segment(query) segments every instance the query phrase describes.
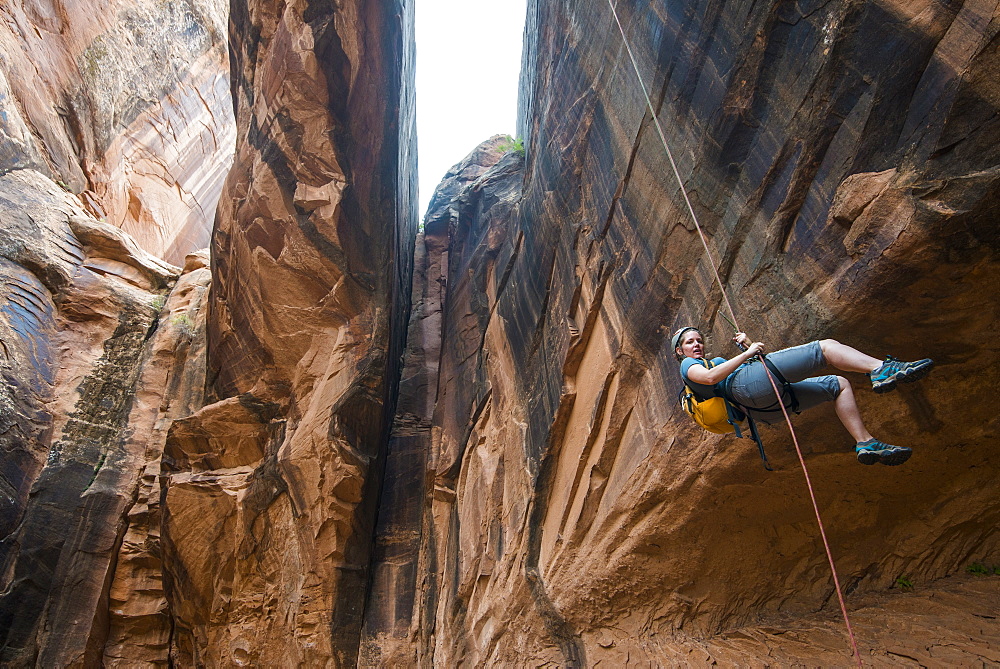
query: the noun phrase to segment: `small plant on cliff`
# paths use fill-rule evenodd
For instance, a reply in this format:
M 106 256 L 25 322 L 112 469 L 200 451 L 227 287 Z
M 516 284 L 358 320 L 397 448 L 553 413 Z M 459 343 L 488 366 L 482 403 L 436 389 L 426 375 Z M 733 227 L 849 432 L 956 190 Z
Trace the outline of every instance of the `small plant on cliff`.
M 519 138 L 515 139 L 508 135 L 507 134 L 506 138 L 497 144 L 497 149 L 504 153 L 512 151 L 520 156 L 524 156 L 525 150 L 523 143 L 523 139 Z
M 902 590 L 912 590 L 913 586 L 913 583 L 906 574 L 898 576 L 895 582 L 895 586 Z
M 969 574 L 980 576 L 991 575 L 991 574 L 1000 575 L 1000 566 L 987 567 L 987 566 L 979 562 L 975 562 L 967 565 L 966 570 Z
M 179 331 L 183 335 L 189 338 L 193 337 L 196 328 L 194 323 L 190 317 L 186 314 L 182 314 L 172 318 L 172 323 Z
M 95 481 L 99 473 L 101 468 L 106 460 L 107 453 L 103 451 L 98 461 L 96 464 L 92 475 L 87 485 L 88 490 Z
M 166 301 L 166 296 L 162 295 L 158 295 L 153 298 L 150 304 L 151 308 L 157 313 L 161 311 L 165 305 Z

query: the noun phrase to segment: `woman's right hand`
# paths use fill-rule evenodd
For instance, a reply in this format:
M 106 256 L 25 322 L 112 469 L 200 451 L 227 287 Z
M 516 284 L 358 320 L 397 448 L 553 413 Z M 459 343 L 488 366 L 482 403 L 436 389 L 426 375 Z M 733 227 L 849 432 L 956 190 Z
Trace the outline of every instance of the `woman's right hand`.
M 764 344 L 761 342 L 754 342 L 749 345 L 746 351 L 747 359 L 762 353 L 764 349 Z

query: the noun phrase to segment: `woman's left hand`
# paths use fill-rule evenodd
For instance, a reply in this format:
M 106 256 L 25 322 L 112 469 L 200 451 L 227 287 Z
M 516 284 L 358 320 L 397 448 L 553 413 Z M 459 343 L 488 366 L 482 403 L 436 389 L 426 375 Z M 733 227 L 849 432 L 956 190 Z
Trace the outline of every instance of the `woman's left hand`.
M 745 349 L 749 344 L 751 340 L 745 333 L 741 332 L 737 332 L 733 339 L 733 341 L 740 345 Z

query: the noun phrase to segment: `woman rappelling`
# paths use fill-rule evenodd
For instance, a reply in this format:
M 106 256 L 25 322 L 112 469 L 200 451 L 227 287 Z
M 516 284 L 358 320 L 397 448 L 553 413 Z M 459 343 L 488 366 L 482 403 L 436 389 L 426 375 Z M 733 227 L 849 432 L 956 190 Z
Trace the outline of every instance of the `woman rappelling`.
M 782 420 L 782 412 L 774 388 L 780 386 L 781 402 L 788 410 L 800 411 L 832 400 L 840 421 L 856 441 L 855 449 L 858 461 L 863 464 L 900 465 L 908 460 L 912 451 L 907 447 L 887 444 L 873 437 L 863 423 L 850 382 L 840 375 L 812 376 L 828 365 L 841 371 L 868 373 L 875 393 L 889 392 L 900 382 L 912 382 L 924 377 L 934 365 L 931 359 L 903 362 L 890 357 L 882 361 L 832 339 L 819 340 L 764 355 L 764 343 L 751 341 L 745 333 L 737 333 L 733 340 L 745 351 L 730 359 L 706 357 L 703 334 L 696 327 L 686 326 L 674 333 L 671 341 L 683 380 L 698 399 L 703 400 L 719 397 L 737 406 L 752 419 L 767 423 Z M 777 382 L 774 387 L 768 377 L 768 369 Z

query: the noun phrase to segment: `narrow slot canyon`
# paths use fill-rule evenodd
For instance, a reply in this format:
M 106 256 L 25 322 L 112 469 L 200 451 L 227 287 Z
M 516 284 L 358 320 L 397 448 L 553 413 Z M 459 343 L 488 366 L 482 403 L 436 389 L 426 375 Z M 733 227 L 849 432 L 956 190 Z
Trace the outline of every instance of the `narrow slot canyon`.
M 1000 663 L 1000 418 L 992 405 L 1000 359 L 995 337 L 1000 281 L 1000 2 L 875 0 L 815 2 L 527 0 L 515 132 L 484 137 L 449 169 L 421 212 L 418 179 L 415 1 L 214 0 L 9 1 L 0 13 L 0 667 L 850 666 L 992 666 Z M 878 394 L 865 374 L 847 373 L 871 434 L 913 450 L 902 466 L 862 465 L 830 402 L 793 416 L 858 648 L 855 658 L 797 454 L 783 421 L 759 430 L 774 472 L 765 470 L 752 440 L 700 429 L 677 402 L 683 385 L 670 333 L 696 325 L 711 356 L 738 356 L 714 262 L 746 332 L 772 350 L 830 338 L 880 357 L 935 360 L 927 377 Z M 487 25 L 480 53 L 456 52 L 456 59 L 491 59 Z M 462 114 L 462 82 L 450 104 Z

